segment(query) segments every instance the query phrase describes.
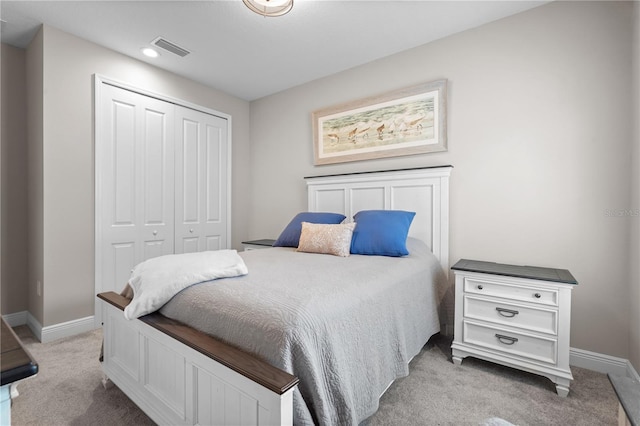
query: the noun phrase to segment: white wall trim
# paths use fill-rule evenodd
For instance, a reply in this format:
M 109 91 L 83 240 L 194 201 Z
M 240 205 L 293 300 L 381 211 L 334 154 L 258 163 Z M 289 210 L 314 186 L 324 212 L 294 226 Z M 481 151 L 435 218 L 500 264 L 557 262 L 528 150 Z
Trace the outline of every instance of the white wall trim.
M 82 318 L 66 322 L 44 327 L 42 329 L 40 342 L 45 343 L 50 342 L 62 338 L 72 336 L 95 329 L 94 324 L 94 316 L 90 316 L 88 317 Z
M 35 336 L 41 343 L 42 341 L 42 326 L 36 318 L 32 316 L 30 312 L 27 312 L 27 321 L 26 323 L 27 325 Z
M 611 374 L 633 378 L 640 380 L 638 373 L 628 359 L 621 358 L 574 348 L 570 348 L 570 365 L 595 371 L 602 373 Z
M 45 327 L 40 324 L 38 320 L 27 311 L 22 311 L 12 314 L 2 315 L 9 326 L 14 327 L 22 325 L 27 325 L 38 340 L 42 343 L 50 342 L 61 338 L 68 337 L 90 331 L 96 328 L 93 316 L 78 319 Z
M 21 311 L 15 313 L 2 315 L 2 317 L 10 327 L 14 327 L 27 324 L 27 319 L 28 311 Z

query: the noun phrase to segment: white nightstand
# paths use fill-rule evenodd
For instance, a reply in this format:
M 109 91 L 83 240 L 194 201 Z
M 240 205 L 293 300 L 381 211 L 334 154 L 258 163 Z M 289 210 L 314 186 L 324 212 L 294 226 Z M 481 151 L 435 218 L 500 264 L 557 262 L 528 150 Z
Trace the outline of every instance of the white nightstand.
M 570 382 L 573 378 L 569 365 L 571 293 L 577 282 L 568 270 L 508 265 L 462 259 L 452 267 L 455 274 L 455 326 L 452 347 L 453 362 L 459 365 L 465 357 L 472 356 L 548 377 L 556 384 L 557 394 L 564 397 L 568 395 Z
M 258 249 L 264 249 L 272 247 L 276 240 L 270 239 L 259 239 L 261 240 L 242 241 L 244 251 L 248 251 Z

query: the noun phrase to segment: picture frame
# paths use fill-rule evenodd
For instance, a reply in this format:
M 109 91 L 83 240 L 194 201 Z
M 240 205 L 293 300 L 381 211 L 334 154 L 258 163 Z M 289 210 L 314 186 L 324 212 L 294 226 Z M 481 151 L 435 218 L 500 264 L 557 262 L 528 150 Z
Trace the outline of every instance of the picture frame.
M 314 152 L 314 165 L 321 165 L 381 158 L 447 151 L 446 107 L 447 79 L 442 79 L 401 89 L 356 101 L 330 107 L 313 112 L 312 117 Z

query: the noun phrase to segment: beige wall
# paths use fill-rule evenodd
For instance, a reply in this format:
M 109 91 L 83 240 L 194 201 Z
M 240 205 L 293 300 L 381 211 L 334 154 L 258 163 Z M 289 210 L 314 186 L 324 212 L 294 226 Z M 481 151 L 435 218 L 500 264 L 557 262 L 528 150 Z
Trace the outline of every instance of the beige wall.
M 43 248 L 42 266 L 44 299 L 42 325 L 46 326 L 94 315 L 94 201 L 93 98 L 93 75 L 97 73 L 150 91 L 180 99 L 232 115 L 233 194 L 232 211 L 232 245 L 237 248 L 246 235 L 244 226 L 248 212 L 248 198 L 244 189 L 249 183 L 248 151 L 249 147 L 249 103 L 86 41 L 48 26 L 43 27 L 44 96 L 43 103 L 43 199 L 44 221 L 42 230 Z
M 39 30 L 29 46 L 26 53 L 27 113 L 27 182 L 28 190 L 27 194 L 28 204 L 27 220 L 28 224 L 28 312 L 42 325 L 44 308 L 43 301 L 44 289 L 38 295 L 36 285 L 37 280 L 42 282 L 44 274 L 43 265 L 44 250 L 43 245 L 44 240 L 43 227 L 44 222 L 43 183 L 44 170 L 43 165 L 43 101 L 44 97 L 43 86 L 44 73 L 43 54 L 44 44 L 43 31 Z
M 1 255 L 0 260 L 2 264 L 0 283 L 0 312 L 4 315 L 27 310 L 28 303 L 27 274 L 27 177 L 26 168 L 27 164 L 26 109 L 26 82 L 25 78 L 26 64 L 25 51 L 2 43 L 0 48 L 1 80 L 1 141 L 2 159 L 1 168 L 2 173 L 0 195 L 1 193 Z
M 447 164 L 454 165 L 451 183 L 451 259 L 468 258 L 510 263 L 568 268 L 580 282 L 573 294 L 571 347 L 622 357 L 629 356 L 629 226 L 627 220 L 608 216 L 605 211 L 628 207 L 631 186 L 630 145 L 632 130 L 631 107 L 631 3 L 556 2 L 255 101 L 251 104 L 252 160 L 253 175 L 249 237 L 276 237 L 293 215 L 307 207 L 303 176 Z M 310 115 L 313 110 L 440 78 L 449 79 L 448 109 L 449 151 L 443 153 L 314 167 Z
M 631 306 L 630 311 L 630 351 L 629 358 L 636 371 L 640 371 L 640 216 L 630 217 L 631 222 L 630 283 L 631 288 L 629 301 Z M 634 34 L 633 57 L 633 92 L 634 96 L 633 121 L 635 125 L 634 130 L 634 137 L 632 191 L 630 209 L 640 209 L 640 118 L 640 72 L 640 1 L 634 1 Z

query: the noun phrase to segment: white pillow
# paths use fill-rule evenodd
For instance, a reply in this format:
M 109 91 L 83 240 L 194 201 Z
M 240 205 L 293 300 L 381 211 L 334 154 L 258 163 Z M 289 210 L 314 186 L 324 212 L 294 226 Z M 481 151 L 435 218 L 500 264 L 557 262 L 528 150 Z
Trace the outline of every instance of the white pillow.
M 355 223 L 337 224 L 318 224 L 302 222 L 302 228 L 298 247 L 296 251 L 303 252 L 329 254 L 345 257 L 349 256 L 353 231 L 356 225 Z

